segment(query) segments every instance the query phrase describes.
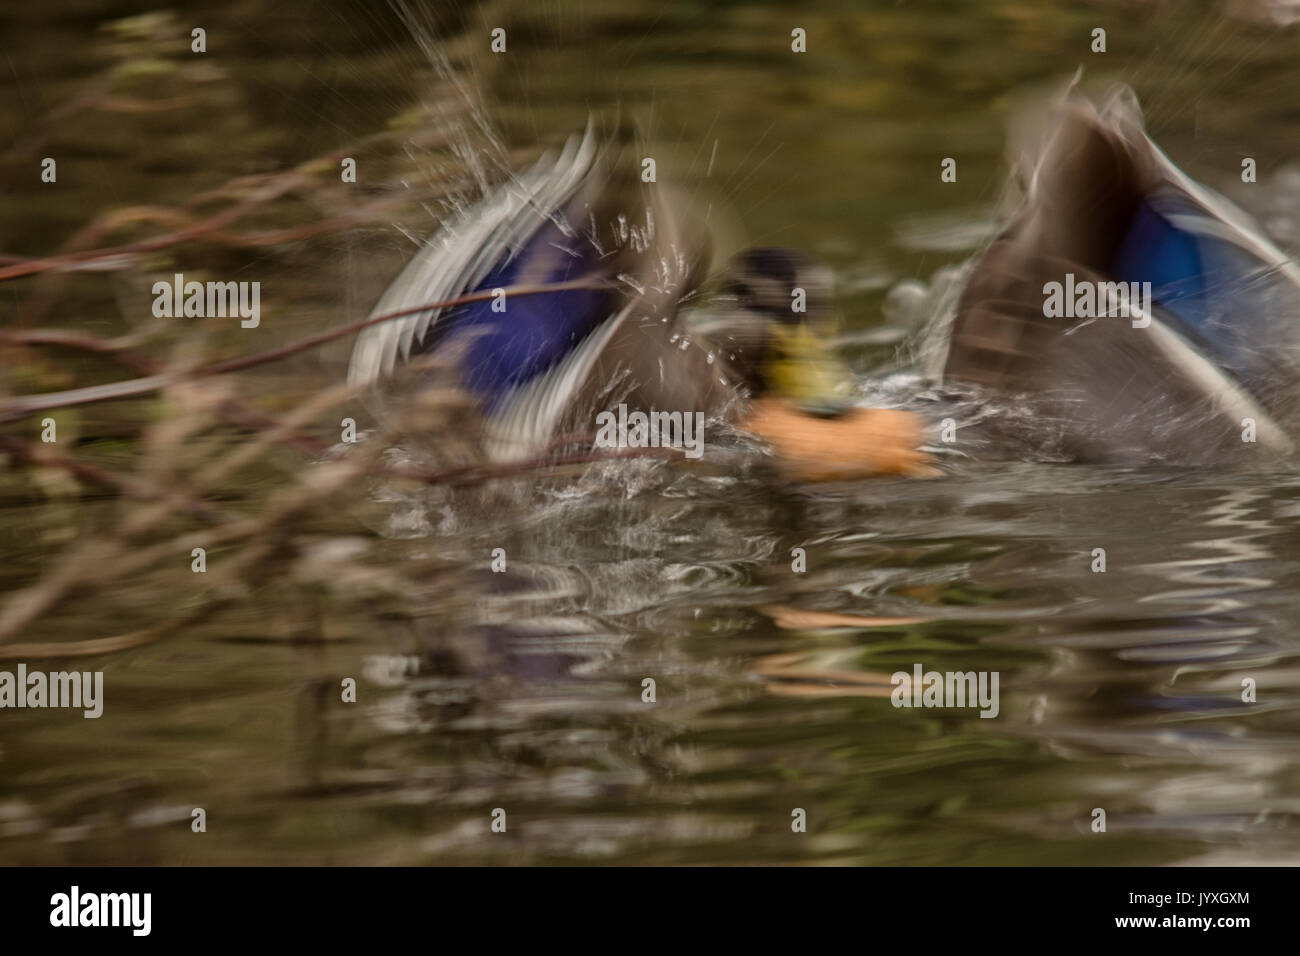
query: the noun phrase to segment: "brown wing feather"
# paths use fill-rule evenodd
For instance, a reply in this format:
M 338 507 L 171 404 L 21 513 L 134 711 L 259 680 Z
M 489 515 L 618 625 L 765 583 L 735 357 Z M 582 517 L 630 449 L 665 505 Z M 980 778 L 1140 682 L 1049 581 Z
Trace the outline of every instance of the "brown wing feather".
M 1065 273 L 1103 272 L 1151 178 L 1150 164 L 1121 132 L 1106 125 L 1091 108 L 1074 105 L 1068 109 L 1036 168 L 1026 208 L 979 258 L 958 301 L 944 377 L 1009 391 L 1035 391 L 1053 374 L 1043 361 L 1045 354 L 1075 321 L 1069 318 L 1050 318 L 1043 316 L 1044 284 L 1063 280 Z

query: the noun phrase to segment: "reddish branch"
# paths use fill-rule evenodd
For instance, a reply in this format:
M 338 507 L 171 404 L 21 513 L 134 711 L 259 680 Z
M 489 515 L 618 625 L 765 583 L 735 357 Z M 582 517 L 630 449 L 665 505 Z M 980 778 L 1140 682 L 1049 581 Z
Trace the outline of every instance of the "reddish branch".
M 39 411 L 148 394 L 181 381 L 244 370 L 277 361 L 350 335 L 383 322 L 428 311 L 488 300 L 494 297 L 494 291 L 488 290 L 379 315 L 265 351 L 183 371 L 173 372 L 164 371 L 127 381 L 15 398 L 0 404 L 0 423 L 12 422 Z M 510 287 L 504 290 L 511 297 L 577 289 L 598 288 L 599 284 L 589 278 L 554 284 Z M 76 337 L 71 333 L 48 332 L 42 333 L 20 332 L 10 334 L 0 333 L 0 338 L 18 342 L 80 343 L 90 341 L 90 337 Z M 112 351 L 113 347 L 105 343 L 100 351 Z

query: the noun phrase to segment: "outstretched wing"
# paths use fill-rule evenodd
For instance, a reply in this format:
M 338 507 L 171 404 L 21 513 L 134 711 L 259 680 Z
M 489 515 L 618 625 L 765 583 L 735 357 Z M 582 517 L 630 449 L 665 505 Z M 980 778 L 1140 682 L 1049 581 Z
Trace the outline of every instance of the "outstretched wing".
M 538 453 L 566 425 L 582 426 L 589 412 L 612 397 L 632 398 L 648 407 L 672 408 L 675 403 L 701 409 L 723 385 L 707 351 L 675 333 L 677 305 L 695 286 L 707 263 L 707 236 L 684 234 L 669 190 L 660 183 L 650 196 L 636 193 L 645 224 L 637 225 L 610 178 L 590 127 L 582 140 L 571 140 L 559 158 L 543 161 L 439 230 L 383 296 L 374 314 L 418 309 L 419 305 L 479 292 L 569 285 L 535 293 L 505 294 L 445 309 L 431 308 L 368 328 L 354 348 L 348 379 L 357 384 L 376 384 L 406 360 L 456 344 L 462 384 L 481 399 L 486 413 L 486 451 L 498 460 Z
M 1209 446 L 1239 438 L 1242 417 L 1255 418 L 1260 442 L 1285 450 L 1291 442 L 1273 416 L 1293 407 L 1300 378 L 1297 344 L 1300 327 L 1300 273 L 1239 209 L 1190 180 L 1146 137 L 1132 95 L 1121 91 L 1099 112 L 1083 102 L 1069 105 L 1034 166 L 1024 210 L 976 262 L 956 307 L 944 377 L 1017 393 L 1058 396 L 1062 414 L 1092 426 L 1085 453 L 1108 447 Z M 1137 329 L 1124 317 L 1089 321 L 1044 315 L 1044 284 L 1063 281 L 1068 272 L 1079 280 L 1151 283 L 1153 305 L 1150 326 Z
M 393 313 L 495 287 L 525 271 L 530 251 L 537 253 L 540 234 L 548 227 L 558 231 L 557 215 L 592 173 L 597 158 L 596 137 L 590 125 L 584 137 L 570 139 L 557 159 L 546 155 L 530 169 L 481 201 L 467 208 L 435 233 L 389 287 L 372 312 L 373 316 Z M 481 309 L 432 308 L 366 328 L 354 346 L 348 377 L 351 384 L 372 385 L 393 373 L 394 367 L 433 346 L 446 330 L 438 327 L 455 318 L 481 323 Z

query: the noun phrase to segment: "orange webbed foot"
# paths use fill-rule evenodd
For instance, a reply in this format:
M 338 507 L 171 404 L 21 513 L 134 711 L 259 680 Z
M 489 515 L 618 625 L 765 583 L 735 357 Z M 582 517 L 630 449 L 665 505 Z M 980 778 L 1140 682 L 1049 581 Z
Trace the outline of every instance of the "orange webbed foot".
M 924 419 L 908 411 L 861 407 L 853 408 L 834 418 L 823 418 L 805 413 L 786 399 L 765 398 L 754 402 L 747 416 L 739 423 L 740 427 L 767 442 L 773 449 L 782 471 L 798 481 L 842 480 L 874 475 L 899 475 L 915 477 L 931 477 L 939 473 L 928 454 L 921 450 L 925 431 Z

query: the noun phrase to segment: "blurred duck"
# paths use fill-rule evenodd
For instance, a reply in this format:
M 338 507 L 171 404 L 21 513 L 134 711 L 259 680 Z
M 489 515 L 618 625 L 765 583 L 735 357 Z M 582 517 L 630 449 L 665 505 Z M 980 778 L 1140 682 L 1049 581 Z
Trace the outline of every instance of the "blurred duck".
M 789 474 L 808 479 L 926 471 L 921 419 L 906 412 L 852 407 L 844 395 L 850 376 L 826 346 L 832 282 L 828 270 L 787 249 L 750 249 L 731 260 L 717 295 L 700 306 L 712 247 L 708 231 L 688 215 L 686 201 L 665 184 L 644 185 L 626 174 L 590 129 L 447 222 L 426 242 L 376 305 L 373 315 L 415 310 L 421 305 L 481 293 L 481 300 L 443 309 L 431 308 L 372 326 L 356 340 L 348 381 L 365 387 L 386 382 L 415 358 L 436 353 L 454 356 L 461 386 L 478 400 L 483 413 L 483 450 L 495 461 L 542 456 L 561 436 L 592 435 L 599 412 L 617 409 L 725 416 L 769 440 Z M 795 289 L 803 290 L 805 309 L 794 311 Z
M 617 408 L 720 415 L 767 440 L 787 475 L 812 480 L 886 473 L 930 474 L 923 421 L 908 412 L 860 407 L 845 398 L 849 375 L 828 349 L 831 283 L 828 271 L 789 249 L 750 249 L 729 261 L 712 297 L 703 296 L 713 239 L 667 184 L 644 186 L 589 131 L 442 225 L 389 288 L 374 314 L 416 310 L 423 304 L 479 293 L 483 300 L 447 309 L 432 308 L 370 327 L 355 344 L 348 377 L 357 385 L 379 385 L 420 355 L 455 355 L 462 386 L 478 400 L 484 413 L 483 450 L 497 461 L 535 457 L 563 436 L 592 435 L 598 412 Z M 1120 89 L 1098 107 L 1074 95 L 1020 136 L 1023 205 L 1006 228 L 968 267 L 954 308 L 942 316 L 929 370 L 940 378 L 1004 396 L 1003 411 L 968 427 L 990 439 L 968 448 L 1024 447 L 1024 430 L 1050 430 L 1053 456 L 1079 460 L 1220 461 L 1256 448 L 1288 453 L 1300 392 L 1300 271 L 1239 208 L 1186 177 L 1147 137 L 1135 97 Z M 806 294 L 806 311 L 791 310 L 796 288 Z
M 1097 107 L 1077 96 L 1031 130 L 1022 149 L 1025 199 L 1020 212 L 971 266 L 938 357 L 943 379 L 1017 396 L 1056 428 L 1065 456 L 1077 459 L 1161 459 L 1182 463 L 1229 458 L 1263 447 L 1283 454 L 1293 448 L 1289 429 L 1300 395 L 1300 272 L 1240 208 L 1188 178 L 1147 138 L 1135 96 L 1120 88 Z M 1136 294 L 1124 310 L 1115 283 Z M 995 416 L 975 428 L 999 429 Z

